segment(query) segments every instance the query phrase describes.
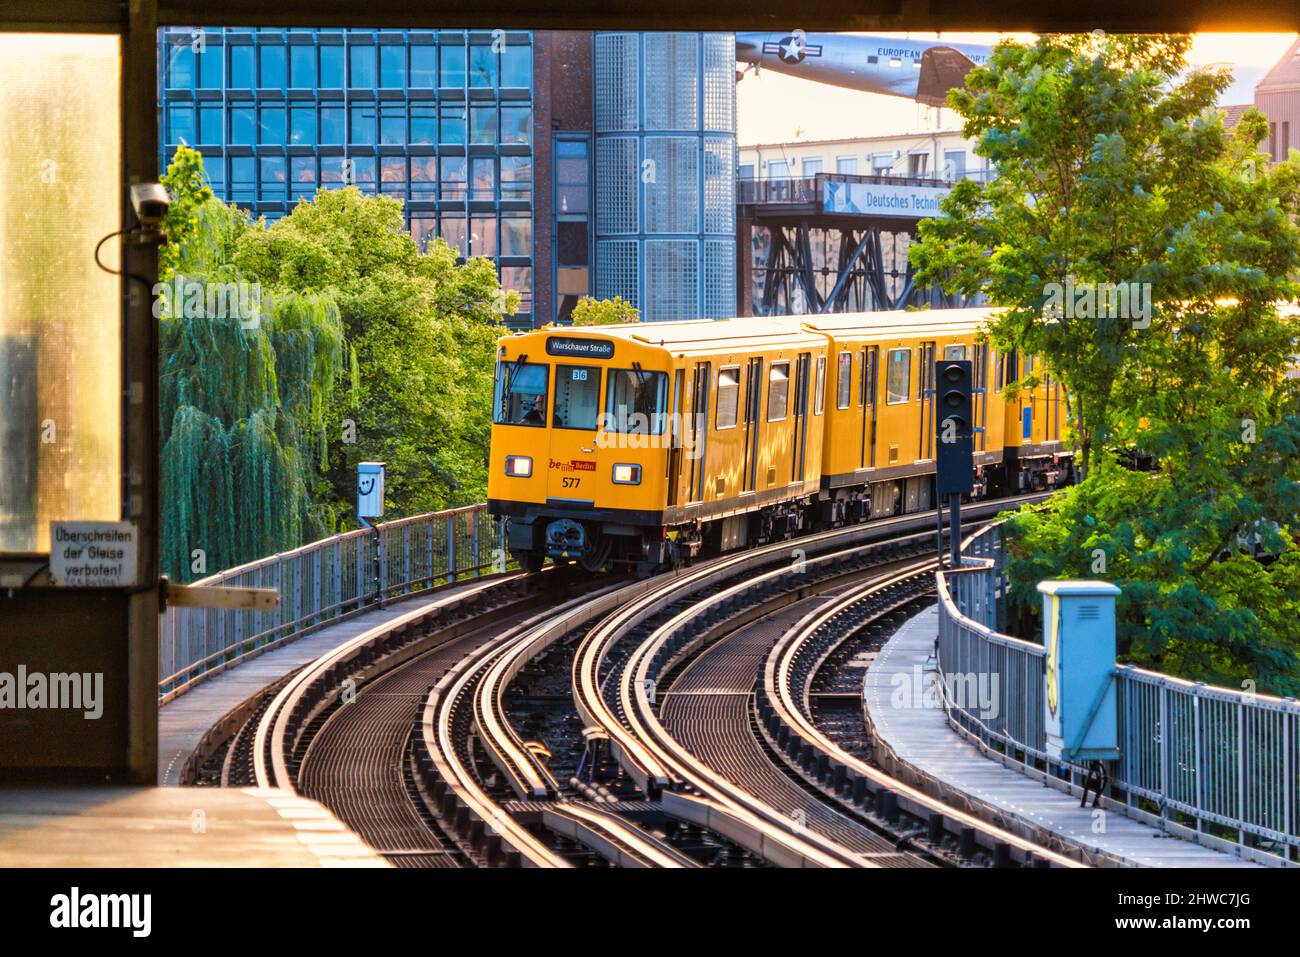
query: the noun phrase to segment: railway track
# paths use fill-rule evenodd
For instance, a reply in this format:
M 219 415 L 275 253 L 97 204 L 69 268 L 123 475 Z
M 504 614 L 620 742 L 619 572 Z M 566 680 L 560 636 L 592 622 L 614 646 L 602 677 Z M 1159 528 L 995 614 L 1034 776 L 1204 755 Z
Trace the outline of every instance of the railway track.
M 351 640 L 285 680 L 236 734 L 225 756 L 223 780 L 296 789 L 323 802 L 397 866 L 590 866 L 687 867 L 707 863 L 838 867 L 927 866 L 954 856 L 942 842 L 897 841 L 898 804 L 881 794 L 904 795 L 902 814 L 914 817 L 914 797 L 897 788 L 863 786 L 866 764 L 824 736 L 803 738 L 788 758 L 791 736 L 773 717 L 785 718 L 780 679 L 768 691 L 759 678 L 774 649 L 796 647 L 793 662 L 822 661 L 844 642 L 810 638 L 794 647 L 782 636 L 820 612 L 903 568 L 916 580 L 927 578 L 916 557 L 933 549 L 934 533 L 926 515 L 901 517 L 768 545 L 642 581 L 606 580 L 595 588 L 563 569 L 487 578 L 452 597 L 421 602 L 400 617 Z M 524 740 L 511 719 L 511 685 L 525 669 L 537 669 L 559 642 L 572 652 L 573 699 L 583 724 L 581 767 L 615 769 L 601 781 L 556 780 L 545 744 Z M 989 839 L 987 857 L 1002 864 L 1014 842 Z M 971 507 L 972 518 L 1042 496 Z M 964 851 L 972 824 L 948 812 Z M 797 665 L 790 689 L 818 671 Z M 1009 859 L 1041 861 L 1028 845 Z M 823 750 L 811 759 L 812 777 L 803 769 L 809 745 Z

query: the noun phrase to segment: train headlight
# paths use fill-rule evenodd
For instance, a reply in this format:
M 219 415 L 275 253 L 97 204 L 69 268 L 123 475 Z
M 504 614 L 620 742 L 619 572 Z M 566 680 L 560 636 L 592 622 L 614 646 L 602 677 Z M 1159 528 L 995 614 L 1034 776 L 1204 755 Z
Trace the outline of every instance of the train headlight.
M 636 464 L 614 464 L 612 474 L 612 479 L 615 484 L 630 485 L 639 485 L 641 481 L 641 466 Z
M 505 472 L 508 476 L 515 477 L 530 477 L 532 473 L 532 458 L 528 456 L 512 455 L 508 455 L 505 460 Z

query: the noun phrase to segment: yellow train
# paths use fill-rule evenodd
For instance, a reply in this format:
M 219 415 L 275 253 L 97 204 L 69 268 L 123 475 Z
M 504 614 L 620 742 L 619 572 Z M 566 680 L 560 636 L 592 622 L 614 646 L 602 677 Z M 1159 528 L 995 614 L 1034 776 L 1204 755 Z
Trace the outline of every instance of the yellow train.
M 490 513 L 506 518 L 509 551 L 524 568 L 537 569 L 547 557 L 576 560 L 589 570 L 630 563 L 642 572 L 690 559 L 703 548 L 721 550 L 932 506 L 935 445 L 934 363 L 937 358 L 969 358 L 974 365 L 976 497 L 997 492 L 1054 487 L 1072 479 L 1071 452 L 1062 445 L 1064 405 L 1060 385 L 1045 375 L 1037 387 L 1008 400 L 1003 387 L 1034 368 L 1034 357 L 997 353 L 978 340 L 988 309 L 749 318 L 574 328 L 552 327 L 505 337 L 498 344 L 488 495 Z

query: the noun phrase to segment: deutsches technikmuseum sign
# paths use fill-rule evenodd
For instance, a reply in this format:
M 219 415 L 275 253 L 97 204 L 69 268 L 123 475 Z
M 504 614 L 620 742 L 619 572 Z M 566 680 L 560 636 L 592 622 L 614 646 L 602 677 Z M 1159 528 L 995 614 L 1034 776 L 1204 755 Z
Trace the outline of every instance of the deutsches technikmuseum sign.
M 941 201 L 951 190 L 946 187 L 914 186 L 853 182 L 840 182 L 828 180 L 824 182 L 823 211 L 829 213 L 860 215 L 889 216 L 914 219 L 939 215 Z

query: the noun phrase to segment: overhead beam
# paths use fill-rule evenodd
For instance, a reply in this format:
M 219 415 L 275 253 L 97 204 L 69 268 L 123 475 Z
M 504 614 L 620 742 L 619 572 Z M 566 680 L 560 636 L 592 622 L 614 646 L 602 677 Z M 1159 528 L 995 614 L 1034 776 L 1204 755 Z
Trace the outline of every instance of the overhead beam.
M 270 7 L 262 0 L 164 0 L 158 4 L 157 20 L 160 25 L 226 25 L 230 26 L 520 28 L 549 29 L 663 29 L 665 25 L 695 29 L 789 31 L 797 27 L 806 30 L 987 30 L 1054 32 L 1105 30 L 1109 32 L 1300 31 L 1300 6 L 1292 0 L 1254 0 L 1248 5 L 1229 5 L 1217 0 L 1082 0 L 1066 5 L 1043 4 L 1040 0 L 827 0 L 792 13 L 786 0 L 741 0 L 703 5 L 696 0 L 666 0 L 650 5 L 623 0 L 443 0 L 413 5 L 409 0 L 369 0 L 363 4 L 333 0 L 281 0 Z M 7 0 L 0 11 L 1 30 L 113 32 L 121 28 L 123 3 L 116 0 Z

